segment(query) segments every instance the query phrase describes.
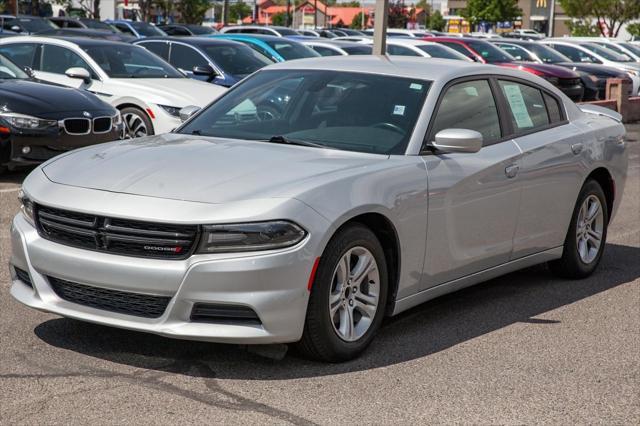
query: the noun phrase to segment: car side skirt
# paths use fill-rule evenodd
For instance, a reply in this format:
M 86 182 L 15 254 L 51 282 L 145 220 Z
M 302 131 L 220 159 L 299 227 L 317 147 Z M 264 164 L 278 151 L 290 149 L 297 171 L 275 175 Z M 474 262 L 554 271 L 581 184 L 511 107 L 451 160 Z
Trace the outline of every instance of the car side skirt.
M 562 246 L 523 257 L 498 266 L 481 271 L 467 276 L 432 287 L 415 294 L 405 297 L 396 301 L 391 315 L 395 315 L 406 310 L 435 298 L 512 272 L 538 264 L 557 259 L 562 257 L 563 247 Z

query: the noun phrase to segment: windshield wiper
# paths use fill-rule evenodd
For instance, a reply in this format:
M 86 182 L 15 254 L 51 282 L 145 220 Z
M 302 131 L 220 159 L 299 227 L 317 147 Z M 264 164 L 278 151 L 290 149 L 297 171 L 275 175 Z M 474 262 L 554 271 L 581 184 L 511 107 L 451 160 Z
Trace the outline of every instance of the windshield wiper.
M 326 145 L 305 141 L 301 140 L 293 139 L 288 138 L 282 135 L 274 135 L 266 142 L 291 145 L 312 147 L 321 148 L 326 148 Z

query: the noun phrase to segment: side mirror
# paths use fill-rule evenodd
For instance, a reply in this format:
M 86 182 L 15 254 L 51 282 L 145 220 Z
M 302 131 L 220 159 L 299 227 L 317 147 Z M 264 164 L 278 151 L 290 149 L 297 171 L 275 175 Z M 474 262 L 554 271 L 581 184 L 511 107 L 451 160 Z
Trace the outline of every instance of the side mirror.
M 192 70 L 193 74 L 196 75 L 207 76 L 209 81 L 214 80 L 212 79 L 219 75 L 218 74 L 214 69 L 214 68 L 209 65 L 205 65 L 201 66 L 194 66 Z
M 89 72 L 89 71 L 84 68 L 78 67 L 74 67 L 70 68 L 65 71 L 65 75 L 70 78 L 81 79 L 85 84 L 89 84 L 91 81 L 91 76 Z
M 184 107 L 179 111 L 179 117 L 182 122 L 186 121 L 199 111 L 201 110 L 201 108 L 197 106 L 191 105 Z
M 32 68 L 27 66 L 28 67 L 24 67 L 23 69 L 27 75 L 31 78 L 35 78 L 35 74 Z
M 435 135 L 435 141 L 431 143 L 431 146 L 438 151 L 444 153 L 476 153 L 482 148 L 483 138 L 482 134 L 474 130 L 450 128 L 448 129 L 442 130 Z

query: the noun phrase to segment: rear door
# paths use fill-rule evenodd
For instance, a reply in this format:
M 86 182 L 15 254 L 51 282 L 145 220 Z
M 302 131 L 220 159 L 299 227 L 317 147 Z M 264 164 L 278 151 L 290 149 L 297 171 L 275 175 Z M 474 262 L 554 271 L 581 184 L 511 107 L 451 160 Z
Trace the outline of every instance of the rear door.
M 524 80 L 500 78 L 498 82 L 500 93 L 504 97 L 510 126 L 514 135 L 514 141 L 522 152 L 522 166 L 519 172 L 519 177 L 522 188 L 522 200 L 520 204 L 517 229 L 514 235 L 514 247 L 512 260 L 562 245 L 564 241 L 580 185 L 581 174 L 576 157 L 584 147 L 579 129 L 568 122 L 561 100 L 552 93 Z
M 496 85 L 487 78 L 457 80 L 443 91 L 428 131 L 426 144 L 434 140 L 438 131 L 451 128 L 468 129 L 480 132 L 483 136 L 483 147 L 478 153 L 459 153 L 441 154 L 424 149 L 423 158 L 427 166 L 429 185 L 429 200 L 427 246 L 423 279 L 421 285 L 423 289 L 456 279 L 508 262 L 512 251 L 521 191 L 518 174 L 520 151 L 509 135 L 504 117 L 499 114 L 499 100 L 496 96 Z

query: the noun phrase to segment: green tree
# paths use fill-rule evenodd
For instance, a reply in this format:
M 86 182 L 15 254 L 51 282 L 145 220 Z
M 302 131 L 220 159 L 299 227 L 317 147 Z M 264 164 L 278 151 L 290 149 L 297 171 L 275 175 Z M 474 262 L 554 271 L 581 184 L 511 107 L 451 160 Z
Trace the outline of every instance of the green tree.
M 446 25 L 446 22 L 443 17 L 439 10 L 436 10 L 430 17 L 428 24 L 428 28 L 435 31 L 443 31 Z
M 636 37 L 640 37 L 640 23 L 632 23 L 634 24 L 629 24 L 626 29 L 629 34 Z
M 210 2 L 207 0 L 181 0 L 177 5 L 177 11 L 181 14 L 182 22 L 190 24 L 201 24 L 204 18 L 206 12 L 210 7 Z
M 359 14 L 355 15 L 350 24 L 349 27 L 355 29 L 359 29 L 366 28 L 368 24 L 369 19 L 369 15 L 367 13 L 361 14 L 363 13 L 357 13 Z
M 466 7 L 461 14 L 464 18 L 472 24 L 477 24 L 482 21 L 494 24 L 505 21 L 512 21 L 521 16 L 522 11 L 517 4 L 517 0 L 469 0 Z
M 230 22 L 240 21 L 246 17 L 252 15 L 252 10 L 251 6 L 247 4 L 242 1 L 238 1 L 238 2 L 230 5 L 229 10 L 229 16 Z
M 618 33 L 623 25 L 628 22 L 640 18 L 640 0 L 559 0 L 562 7 L 568 16 L 575 19 L 583 21 L 590 18 L 606 24 L 606 29 L 599 25 L 600 31 L 602 35 L 610 37 L 617 37 Z
M 582 20 L 576 20 L 574 21 L 568 21 L 567 24 L 569 29 L 572 36 L 581 37 L 592 37 L 600 35 L 600 30 L 597 25 L 593 25 L 591 22 Z
M 280 12 L 273 14 L 271 17 L 271 25 L 278 26 L 285 26 L 286 24 L 287 17 L 286 16 L 286 12 Z

